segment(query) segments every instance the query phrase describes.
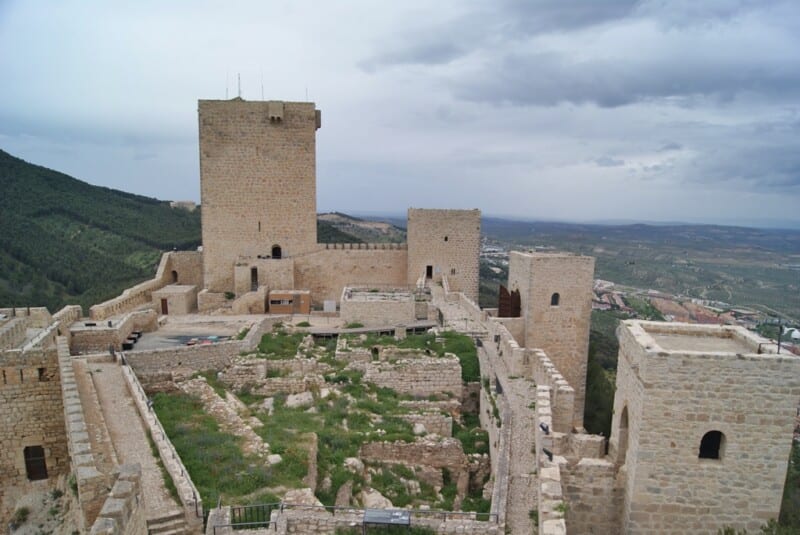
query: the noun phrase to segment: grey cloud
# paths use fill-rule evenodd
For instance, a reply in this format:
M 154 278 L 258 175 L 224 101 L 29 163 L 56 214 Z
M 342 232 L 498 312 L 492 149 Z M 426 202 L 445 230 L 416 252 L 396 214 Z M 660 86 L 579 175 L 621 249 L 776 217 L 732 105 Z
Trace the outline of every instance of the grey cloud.
M 659 152 L 664 152 L 677 151 L 682 149 L 683 147 L 682 145 L 676 142 L 667 142 L 658 149 Z
M 432 39 L 416 43 L 410 47 L 392 50 L 363 61 L 358 65 L 366 72 L 372 73 L 382 66 L 410 64 L 436 65 L 449 63 L 465 53 L 465 49 L 456 43 L 445 40 Z
M 591 161 L 600 167 L 617 167 L 625 165 L 625 161 L 620 159 L 616 159 L 608 156 L 602 156 Z
M 800 93 L 800 70 L 788 68 L 770 68 L 755 61 L 737 63 L 707 63 L 703 59 L 683 58 L 653 60 L 648 62 L 633 60 L 626 61 L 598 60 L 576 62 L 564 55 L 552 53 L 537 53 L 525 55 L 514 53 L 492 63 L 460 80 L 453 80 L 453 91 L 461 98 L 472 101 L 526 105 L 552 106 L 565 102 L 580 104 L 592 103 L 602 107 L 612 108 L 639 102 L 673 97 L 689 99 L 702 97 L 725 101 L 744 93 L 767 95 L 774 97 L 797 97 Z

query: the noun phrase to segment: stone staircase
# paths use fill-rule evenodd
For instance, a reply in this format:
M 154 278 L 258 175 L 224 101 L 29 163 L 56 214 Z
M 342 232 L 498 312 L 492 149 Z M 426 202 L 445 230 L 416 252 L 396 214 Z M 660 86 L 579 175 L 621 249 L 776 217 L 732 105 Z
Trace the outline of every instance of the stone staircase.
M 184 513 L 176 510 L 170 512 L 163 516 L 147 520 L 147 530 L 149 535 L 188 535 L 192 533 L 185 521 Z

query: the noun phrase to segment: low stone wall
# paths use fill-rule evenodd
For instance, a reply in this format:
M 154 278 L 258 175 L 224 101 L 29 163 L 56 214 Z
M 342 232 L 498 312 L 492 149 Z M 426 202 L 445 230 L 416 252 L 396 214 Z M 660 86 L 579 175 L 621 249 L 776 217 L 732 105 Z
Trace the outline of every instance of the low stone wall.
M 255 394 L 267 396 L 273 396 L 280 393 L 291 394 L 295 394 L 312 390 L 318 390 L 325 385 L 324 377 L 320 375 L 305 375 L 307 376 L 285 377 L 269 378 L 262 381 L 252 390 Z
M 348 297 L 348 292 L 353 291 L 349 288 L 345 288 L 342 294 L 340 308 L 340 317 L 344 323 L 357 322 L 367 326 L 404 325 L 416 320 L 416 306 L 413 294 L 409 293 L 405 299 L 394 300 L 389 298 L 385 299 L 367 300 L 353 299 Z
M 81 512 L 80 519 L 80 530 L 86 530 L 93 524 L 99 513 L 107 496 L 109 483 L 107 477 L 98 470 L 87 429 L 82 403 L 78 391 L 69 349 L 66 338 L 60 336 L 57 345 L 64 411 L 64 420 L 67 426 L 67 443 L 71 466 L 76 481 Z
M 200 495 L 190 477 L 178 454 L 152 408 L 148 406 L 148 398 L 132 369 L 124 364 L 121 368 L 129 393 L 135 404 L 143 422 L 157 448 L 162 462 L 177 490 L 182 505 L 187 525 L 195 528 L 202 525 L 203 509 Z
M 138 463 L 121 465 L 116 479 L 90 531 L 91 535 L 141 535 L 147 532 L 145 509 L 143 499 L 141 480 L 141 467 Z
M 52 322 L 52 318 L 46 307 L 12 307 L 10 308 L 0 308 L 0 314 L 4 314 L 8 318 L 27 318 L 30 327 L 40 329 L 49 326 Z
M 461 413 L 461 403 L 455 399 L 451 399 L 447 400 L 434 401 L 426 400 L 400 400 L 400 406 L 402 407 L 422 412 L 435 412 L 447 413 L 453 418 L 459 418 Z
M 441 357 L 404 358 L 393 362 L 367 362 L 363 381 L 375 383 L 377 386 L 395 389 L 399 393 L 420 397 L 449 392 L 460 399 L 462 391 L 461 372 L 460 363 L 457 356 L 450 354 Z
M 430 466 L 437 468 L 447 468 L 456 472 L 465 469 L 467 462 L 460 440 L 450 438 L 443 438 L 439 440 L 431 440 L 426 438 L 410 443 L 398 441 L 392 442 L 372 442 L 361 445 L 358 457 L 365 461 L 395 463 Z
M 74 323 L 70 331 L 71 337 L 70 346 L 73 354 L 82 354 L 94 352 L 105 352 L 112 346 L 116 352 L 122 350 L 122 345 L 133 331 L 142 331 L 146 332 L 156 330 L 157 314 L 152 308 L 128 313 L 119 320 L 104 320 L 96 326 L 90 327 Z
M 240 341 L 227 341 L 213 344 L 194 346 L 184 346 L 152 350 L 136 350 L 124 353 L 126 360 L 138 375 L 158 374 L 167 371 L 173 372 L 179 369 L 194 371 L 214 370 L 219 371 L 231 364 L 233 358 L 239 355 L 244 350 L 244 344 Z
M 443 437 L 452 437 L 452 425 L 453 421 L 452 417 L 443 415 L 440 413 L 415 413 L 402 415 L 401 418 L 413 424 L 422 424 L 425 428 L 426 432 L 430 434 L 436 434 Z

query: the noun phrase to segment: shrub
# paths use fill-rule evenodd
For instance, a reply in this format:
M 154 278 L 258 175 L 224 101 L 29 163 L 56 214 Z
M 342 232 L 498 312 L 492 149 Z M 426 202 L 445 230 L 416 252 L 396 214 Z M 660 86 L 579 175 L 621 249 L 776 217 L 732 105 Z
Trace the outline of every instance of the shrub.
M 345 325 L 345 328 L 350 329 L 361 328 L 365 326 L 362 323 L 358 322 L 350 322 Z
M 15 510 L 14 514 L 12 518 L 12 522 L 18 525 L 22 524 L 26 522 L 28 518 L 30 513 L 30 509 L 24 506 Z
M 309 327 L 312 325 L 307 321 L 302 321 L 297 324 L 297 327 Z

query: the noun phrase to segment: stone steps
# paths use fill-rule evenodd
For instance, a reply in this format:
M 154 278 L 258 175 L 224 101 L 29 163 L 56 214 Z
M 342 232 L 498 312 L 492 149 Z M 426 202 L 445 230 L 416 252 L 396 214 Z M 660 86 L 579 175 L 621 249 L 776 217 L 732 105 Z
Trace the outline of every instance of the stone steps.
M 174 511 L 157 518 L 147 520 L 147 524 L 148 534 L 155 535 L 182 535 L 190 533 L 182 511 Z

